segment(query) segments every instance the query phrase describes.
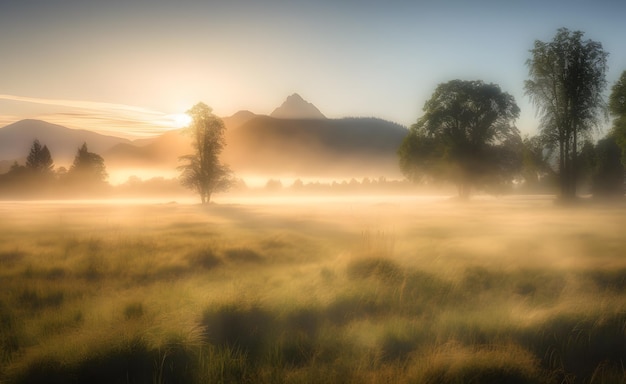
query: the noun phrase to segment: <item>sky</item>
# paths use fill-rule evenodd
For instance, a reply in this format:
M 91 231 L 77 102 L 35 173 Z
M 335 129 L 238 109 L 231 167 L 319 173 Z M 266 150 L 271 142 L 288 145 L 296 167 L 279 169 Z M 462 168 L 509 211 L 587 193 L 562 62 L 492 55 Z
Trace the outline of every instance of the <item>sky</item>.
M 524 94 L 523 83 L 529 73 L 525 63 L 535 40 L 550 41 L 559 27 L 585 31 L 585 37 L 600 42 L 609 54 L 609 88 L 626 68 L 626 2 L 599 0 L 422 1 L 290 0 L 171 1 L 147 0 L 9 0 L 0 2 L 0 127 L 25 118 L 40 119 L 74 128 L 88 129 L 133 138 L 153 135 L 183 124 L 180 115 L 200 100 L 213 108 L 215 114 L 226 117 L 242 109 L 268 115 L 294 92 L 315 105 L 328 117 L 378 117 L 409 126 L 421 116 L 423 106 L 438 84 L 454 79 L 477 80 L 499 84 L 502 90 L 514 96 L 522 112 L 516 124 L 523 133 L 536 133 L 535 109 Z

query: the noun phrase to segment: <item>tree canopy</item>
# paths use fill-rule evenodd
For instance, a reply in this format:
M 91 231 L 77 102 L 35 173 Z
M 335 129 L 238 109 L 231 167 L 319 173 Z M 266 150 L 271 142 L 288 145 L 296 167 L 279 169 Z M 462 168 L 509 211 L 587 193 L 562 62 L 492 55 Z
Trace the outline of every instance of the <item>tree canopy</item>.
M 228 167 L 220 162 L 219 157 L 226 143 L 224 137 L 225 126 L 222 120 L 212 113 L 212 109 L 204 103 L 198 103 L 187 112 L 193 120 L 187 130 L 192 137 L 192 145 L 194 153 L 183 156 L 179 159 L 185 163 L 178 167 L 181 172 L 180 178 L 182 185 L 198 193 L 203 204 L 209 203 L 212 193 L 227 189 L 230 185 L 230 171 Z
M 609 99 L 609 112 L 613 118 L 613 125 L 611 133 L 617 143 L 620 147 L 622 152 L 622 162 L 626 165 L 626 71 L 623 71 L 618 81 L 613 85 Z
M 550 149 L 558 147 L 559 153 L 559 171 L 561 194 L 563 198 L 573 198 L 576 193 L 576 182 L 577 154 L 581 148 L 579 136 L 587 137 L 591 129 L 598 125 L 604 115 L 605 107 L 603 92 L 606 86 L 607 56 L 600 43 L 590 40 L 583 41 L 583 32 L 577 31 L 572 32 L 565 28 L 560 28 L 551 42 L 535 41 L 534 48 L 530 51 L 532 56 L 527 62 L 530 79 L 525 82 L 525 91 L 537 108 L 540 119 L 540 134 L 545 145 Z
M 78 149 L 72 164 L 66 176 L 71 182 L 86 185 L 97 185 L 105 183 L 106 179 L 108 176 L 104 162 L 104 159 L 99 155 L 89 151 L 86 142 Z
M 53 171 L 53 161 L 49 150 L 46 145 L 42 146 L 38 140 L 34 140 L 27 158 L 26 164 L 26 168 L 33 171 L 40 173 L 44 173 L 48 174 Z
M 439 85 L 431 97 L 424 105 L 424 114 L 410 129 L 399 150 L 401 171 L 409 178 L 418 181 L 442 179 L 456 183 L 461 198 L 468 198 L 472 187 L 496 184 L 512 180 L 512 175 L 521 167 L 521 138 L 517 129 L 513 124 L 520 111 L 513 97 L 500 89 L 498 85 L 475 81 L 454 80 Z

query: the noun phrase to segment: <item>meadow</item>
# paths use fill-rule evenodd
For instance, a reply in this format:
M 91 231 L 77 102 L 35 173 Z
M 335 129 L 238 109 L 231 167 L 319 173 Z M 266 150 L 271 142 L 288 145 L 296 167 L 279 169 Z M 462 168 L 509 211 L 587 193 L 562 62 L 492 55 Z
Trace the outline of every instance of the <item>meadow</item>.
M 447 199 L 410 197 L 232 201 L 218 199 L 209 207 L 180 203 L 0 202 L 0 383 L 515 383 L 625 383 L 626 374 L 626 205 L 585 203 L 572 207 L 556 206 L 550 197 L 475 198 L 467 204 Z

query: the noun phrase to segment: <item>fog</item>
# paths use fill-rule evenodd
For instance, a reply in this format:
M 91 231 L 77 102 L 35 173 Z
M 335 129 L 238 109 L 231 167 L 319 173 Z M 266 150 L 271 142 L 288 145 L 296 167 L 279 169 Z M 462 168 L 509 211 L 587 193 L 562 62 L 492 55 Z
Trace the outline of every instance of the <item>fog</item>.
M 278 121 L 246 113 L 236 148 L 224 153 L 231 170 L 206 155 L 200 172 L 190 160 L 182 170 L 178 158 L 189 150 L 189 140 L 173 132 L 139 143 L 121 143 L 103 157 L 81 146 L 69 168 L 56 167 L 47 148 L 34 142 L 26 165 L 12 164 L 0 180 L 0 383 L 69 382 L 161 382 L 360 383 L 401 382 L 435 383 L 502 382 L 555 384 L 565 382 L 623 382 L 626 353 L 626 244 L 623 239 L 626 209 L 618 182 L 623 172 L 609 172 L 604 179 L 588 172 L 575 181 L 578 195 L 570 199 L 558 197 L 555 173 L 530 167 L 530 174 L 462 171 L 462 163 L 436 167 L 426 176 L 401 161 L 401 168 L 413 181 L 400 175 L 396 150 L 405 128 L 374 119 L 337 121 Z M 394 128 L 396 137 L 376 152 L 380 132 L 373 131 L 358 145 L 333 130 L 337 125 L 352 130 L 360 122 Z M 297 135 L 282 132 L 288 124 L 297 124 Z M 309 144 L 311 132 L 319 128 L 323 134 Z M 593 186 L 608 180 L 606 192 Z M 261 142 L 268 150 L 256 151 Z
M 469 377 L 498 377 L 499 382 L 545 382 L 571 374 L 585 379 L 600 373 L 608 382 L 619 382 L 625 351 L 626 298 L 624 290 L 626 244 L 621 230 L 626 224 L 626 205 L 585 200 L 574 206 L 557 205 L 552 195 L 473 196 L 469 202 L 456 199 L 453 194 L 332 194 L 326 195 L 225 193 L 216 195 L 210 204 L 200 205 L 195 196 L 179 197 L 0 201 L 0 277 L 3 287 L 0 296 L 0 379 L 20 383 L 81 380 L 150 382 L 161 376 L 172 382 L 244 381 L 273 382 L 272 377 L 291 378 L 296 382 L 313 382 L 322 375 L 330 382 L 429 382 L 442 375 L 466 383 Z M 160 369 L 153 361 L 165 361 Z

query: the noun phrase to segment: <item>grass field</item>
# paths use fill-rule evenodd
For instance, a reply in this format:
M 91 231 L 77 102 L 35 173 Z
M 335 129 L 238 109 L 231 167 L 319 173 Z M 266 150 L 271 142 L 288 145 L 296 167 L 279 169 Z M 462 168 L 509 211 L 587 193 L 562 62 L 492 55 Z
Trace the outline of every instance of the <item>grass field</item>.
M 439 383 L 625 383 L 626 374 L 626 205 L 587 204 L 566 208 L 554 205 L 550 198 L 477 199 L 465 204 L 443 199 L 346 197 L 339 199 L 251 201 L 221 201 L 206 208 L 186 204 L 0 202 L 0 382 L 13 383 Z

